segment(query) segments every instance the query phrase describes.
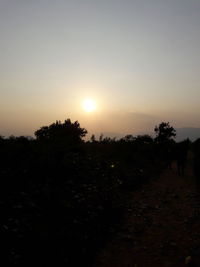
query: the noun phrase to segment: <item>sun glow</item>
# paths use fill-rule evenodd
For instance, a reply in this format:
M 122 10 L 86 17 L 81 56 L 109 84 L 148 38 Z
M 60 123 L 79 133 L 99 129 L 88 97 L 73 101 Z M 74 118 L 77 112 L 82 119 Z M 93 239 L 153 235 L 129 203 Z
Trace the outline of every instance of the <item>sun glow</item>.
M 83 109 L 87 112 L 94 112 L 92 111 L 96 110 L 96 102 L 94 100 L 90 99 L 85 99 L 83 102 Z

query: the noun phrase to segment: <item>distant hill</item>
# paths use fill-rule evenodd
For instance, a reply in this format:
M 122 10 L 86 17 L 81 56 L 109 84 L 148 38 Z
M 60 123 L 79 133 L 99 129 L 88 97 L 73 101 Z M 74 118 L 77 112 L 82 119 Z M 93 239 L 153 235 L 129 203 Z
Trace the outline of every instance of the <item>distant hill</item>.
M 185 128 L 178 128 L 176 129 L 177 133 L 177 135 L 176 140 L 179 141 L 189 138 L 191 141 L 195 141 L 198 138 L 200 138 L 200 128 L 187 127 Z

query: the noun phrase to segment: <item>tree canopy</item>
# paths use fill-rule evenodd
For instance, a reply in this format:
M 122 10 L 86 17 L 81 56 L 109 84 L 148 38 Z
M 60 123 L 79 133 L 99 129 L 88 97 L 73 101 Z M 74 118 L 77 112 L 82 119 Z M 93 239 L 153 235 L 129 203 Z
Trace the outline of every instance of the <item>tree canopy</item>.
M 36 139 L 42 141 L 57 141 L 55 142 L 65 141 L 80 142 L 85 135 L 87 134 L 87 130 L 83 128 L 81 128 L 79 122 L 77 121 L 76 120 L 73 124 L 69 118 L 62 123 L 61 121 L 57 121 L 48 126 L 44 126 L 35 132 Z
M 155 140 L 160 143 L 165 142 L 171 140 L 176 137 L 176 130 L 171 126 L 170 126 L 169 122 L 163 122 L 158 125 L 160 126 L 156 126 L 154 130 L 156 134 L 156 136 Z

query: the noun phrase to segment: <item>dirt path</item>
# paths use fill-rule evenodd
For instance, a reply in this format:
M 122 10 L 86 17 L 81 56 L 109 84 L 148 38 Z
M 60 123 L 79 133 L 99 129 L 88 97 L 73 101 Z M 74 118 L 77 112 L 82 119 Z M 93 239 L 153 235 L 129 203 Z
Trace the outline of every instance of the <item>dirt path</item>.
M 185 258 L 190 255 L 196 264 L 195 266 L 200 266 L 200 201 L 196 189 L 192 168 L 192 160 L 190 156 L 188 162 L 184 178 L 177 175 L 175 164 L 172 170 L 166 170 L 159 179 L 155 179 L 149 184 L 144 185 L 142 189 L 138 192 L 134 192 L 131 200 L 128 206 L 126 214 L 120 230 L 115 236 L 97 256 L 95 267 L 144 267 L 185 266 Z

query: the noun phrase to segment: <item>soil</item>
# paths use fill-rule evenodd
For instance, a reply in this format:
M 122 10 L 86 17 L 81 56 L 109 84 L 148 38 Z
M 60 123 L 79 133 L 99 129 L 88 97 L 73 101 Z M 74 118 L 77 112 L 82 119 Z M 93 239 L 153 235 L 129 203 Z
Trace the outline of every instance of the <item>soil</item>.
M 148 183 L 143 185 L 139 191 L 131 193 L 131 198 L 129 204 L 124 208 L 126 209 L 123 221 L 117 233 L 108 241 L 106 245 L 98 254 L 96 258 L 95 267 L 159 267 L 172 266 L 177 267 L 186 266 L 186 261 L 190 262 L 188 266 L 200 266 L 200 203 L 199 192 L 193 172 L 193 165 L 192 154 L 189 153 L 187 164 L 184 176 L 178 176 L 176 165 L 174 162 L 171 170 L 165 170 L 159 178 L 154 178 Z

